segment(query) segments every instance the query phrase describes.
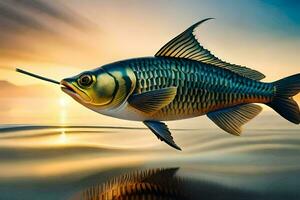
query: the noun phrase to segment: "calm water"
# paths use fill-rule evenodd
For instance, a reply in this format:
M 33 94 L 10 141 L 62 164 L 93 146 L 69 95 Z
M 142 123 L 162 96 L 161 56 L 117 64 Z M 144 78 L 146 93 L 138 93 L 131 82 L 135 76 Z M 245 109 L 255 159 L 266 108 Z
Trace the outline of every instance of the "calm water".
M 100 185 L 118 176 L 138 170 L 165 168 L 179 168 L 174 176 L 183 177 L 189 184 L 190 189 L 196 190 L 193 194 L 204 199 L 223 199 L 233 196 L 238 199 L 252 198 L 267 199 L 300 199 L 300 194 L 300 142 L 299 129 L 247 130 L 243 137 L 235 137 L 225 134 L 218 130 L 173 130 L 174 136 L 183 149 L 182 153 L 172 149 L 160 142 L 146 129 L 134 128 L 123 128 L 91 126 L 72 126 L 63 128 L 55 126 L 6 126 L 1 128 L 0 143 L 0 199 L 68 199 L 94 185 Z M 219 191 L 214 194 L 210 191 Z
M 86 110 L 76 112 L 66 106 L 62 110 L 48 102 L 48 107 L 33 105 L 24 107 L 26 100 L 1 110 L 0 143 L 0 198 L 9 200 L 22 199 L 38 200 L 43 199 L 79 199 L 82 195 L 90 198 L 101 193 L 108 196 L 123 188 L 135 187 L 141 196 L 144 191 L 149 195 L 153 195 L 167 199 L 173 197 L 188 199 L 300 199 L 300 134 L 299 127 L 290 124 L 276 115 L 266 111 L 246 126 L 243 135 L 239 137 L 231 136 L 218 129 L 204 117 L 188 120 L 168 123 L 176 142 L 182 147 L 183 151 L 178 151 L 173 149 L 161 142 L 148 130 L 143 127 L 140 123 L 117 120 L 106 118 Z M 55 120 L 67 120 L 68 123 L 57 123 Z M 44 117 L 49 115 L 50 110 L 57 114 L 51 114 L 51 119 Z M 151 190 L 152 186 L 159 189 Z

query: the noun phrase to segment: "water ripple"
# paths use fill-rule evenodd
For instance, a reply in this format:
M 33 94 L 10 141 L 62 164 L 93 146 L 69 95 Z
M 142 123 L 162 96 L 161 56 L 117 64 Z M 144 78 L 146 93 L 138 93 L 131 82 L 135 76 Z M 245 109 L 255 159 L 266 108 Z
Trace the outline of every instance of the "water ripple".
M 65 173 L 69 174 L 81 171 L 91 171 L 91 162 L 94 169 L 123 165 L 133 162 L 143 163 L 145 165 L 162 165 L 171 166 L 179 163 L 184 166 L 201 165 L 201 170 L 208 171 L 232 173 L 244 173 L 248 170 L 254 173 L 261 171 L 277 172 L 281 170 L 288 171 L 299 169 L 300 137 L 297 130 L 249 130 L 239 137 L 232 136 L 216 129 L 204 129 L 200 130 L 184 129 L 173 129 L 172 134 L 175 140 L 182 148 L 182 152 L 177 151 L 160 141 L 146 128 L 99 126 L 54 126 L 19 125 L 17 126 L 4 126 L 0 128 L 0 162 L 1 168 L 0 177 L 36 176 L 34 171 L 26 171 L 30 166 L 36 169 L 43 169 L 43 175 L 60 175 Z M 55 171 L 51 168 L 46 166 L 55 166 Z M 76 165 L 82 161 L 80 167 Z M 276 167 L 271 164 L 276 163 Z M 65 168 L 69 166 L 69 171 Z

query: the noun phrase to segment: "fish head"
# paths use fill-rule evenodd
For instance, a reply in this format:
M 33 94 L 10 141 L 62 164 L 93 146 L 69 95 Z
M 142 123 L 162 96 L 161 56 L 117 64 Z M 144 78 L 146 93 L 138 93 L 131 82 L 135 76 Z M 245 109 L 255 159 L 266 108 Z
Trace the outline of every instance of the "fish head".
M 75 100 L 85 106 L 90 108 L 94 110 L 104 109 L 117 106 L 124 102 L 129 95 L 132 91 L 135 84 L 133 86 L 130 78 L 126 78 L 127 74 L 120 69 L 112 68 L 105 69 L 101 67 L 90 71 L 86 71 L 72 77 L 64 79 L 60 82 L 62 86 L 62 91 L 69 95 Z
M 69 95 L 78 102 L 82 104 L 86 104 L 97 105 L 102 106 L 108 104 L 113 99 L 115 88 L 116 90 L 116 84 L 114 78 L 103 70 L 100 70 L 94 71 L 86 71 L 79 74 L 73 77 L 63 79 L 61 82 L 62 87 L 62 91 Z

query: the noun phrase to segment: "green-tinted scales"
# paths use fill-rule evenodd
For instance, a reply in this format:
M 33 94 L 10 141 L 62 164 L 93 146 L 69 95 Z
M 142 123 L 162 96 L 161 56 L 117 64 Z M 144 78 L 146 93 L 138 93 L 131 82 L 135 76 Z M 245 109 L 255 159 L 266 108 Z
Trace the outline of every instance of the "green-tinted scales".
M 267 83 L 262 83 L 239 75 L 226 69 L 195 61 L 185 59 L 169 58 L 141 58 L 125 61 L 125 65 L 133 70 L 137 78 L 137 84 L 134 93 L 140 93 L 173 86 L 177 87 L 177 94 L 174 100 L 169 104 L 153 115 L 156 117 L 175 119 L 179 117 L 189 117 L 201 115 L 218 109 L 233 106 L 238 104 L 255 102 L 260 103 L 269 102 L 273 95 L 274 85 Z

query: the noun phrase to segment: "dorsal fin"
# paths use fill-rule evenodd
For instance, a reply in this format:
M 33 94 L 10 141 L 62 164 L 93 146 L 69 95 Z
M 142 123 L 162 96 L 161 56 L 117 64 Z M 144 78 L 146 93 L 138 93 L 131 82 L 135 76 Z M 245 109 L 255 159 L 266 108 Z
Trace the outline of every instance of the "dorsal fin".
M 199 61 L 208 64 L 210 64 L 230 70 L 242 76 L 256 80 L 261 80 L 266 76 L 261 73 L 255 70 L 246 67 L 228 63 L 223 61 L 216 57 L 208 50 L 204 48 L 198 41 L 195 36 L 194 32 L 195 28 L 199 26 L 201 23 L 214 18 L 208 18 L 194 24 L 182 33 L 173 39 L 161 48 L 155 55 L 157 57 L 169 57 L 184 58 Z

